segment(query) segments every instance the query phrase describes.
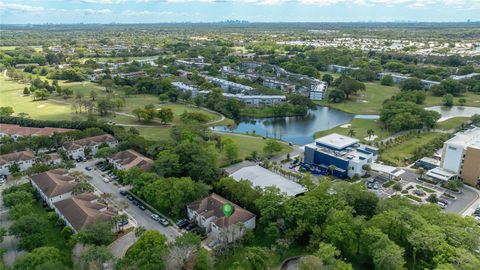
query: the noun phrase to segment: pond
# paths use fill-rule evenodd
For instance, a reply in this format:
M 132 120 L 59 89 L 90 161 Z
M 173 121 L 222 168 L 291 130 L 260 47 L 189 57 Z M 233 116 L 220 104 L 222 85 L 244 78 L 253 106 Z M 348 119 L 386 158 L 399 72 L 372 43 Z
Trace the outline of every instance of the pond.
M 439 122 L 447 120 L 451 118 L 458 117 L 470 117 L 474 115 L 475 114 L 480 114 L 480 108 L 478 107 L 456 106 L 449 107 L 441 106 L 436 106 L 432 107 L 424 108 L 427 110 L 435 111 L 441 114 L 441 119 L 440 117 Z
M 237 126 L 230 128 L 226 126 L 216 126 L 211 128 L 217 131 L 241 133 L 255 134 L 267 137 L 279 139 L 299 145 L 304 145 L 313 142 L 314 133 L 320 131 L 329 129 L 339 125 L 349 123 L 353 118 L 372 119 L 378 119 L 379 115 L 355 115 L 347 113 L 327 107 L 319 107 L 315 110 L 311 110 L 304 116 L 283 117 L 265 118 L 241 118 Z

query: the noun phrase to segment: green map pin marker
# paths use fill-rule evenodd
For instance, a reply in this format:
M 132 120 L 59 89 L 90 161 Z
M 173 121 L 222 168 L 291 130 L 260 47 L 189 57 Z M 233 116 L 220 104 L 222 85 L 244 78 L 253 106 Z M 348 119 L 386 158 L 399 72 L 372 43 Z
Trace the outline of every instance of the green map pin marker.
M 234 207 L 231 204 L 227 203 L 228 204 L 224 204 L 222 208 L 224 215 L 228 218 L 232 215 L 234 211 Z

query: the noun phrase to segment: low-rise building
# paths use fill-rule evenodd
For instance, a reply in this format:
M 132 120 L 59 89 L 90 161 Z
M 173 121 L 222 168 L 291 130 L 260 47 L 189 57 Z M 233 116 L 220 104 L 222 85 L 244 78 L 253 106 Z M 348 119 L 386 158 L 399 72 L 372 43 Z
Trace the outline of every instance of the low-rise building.
M 102 222 L 110 222 L 118 213 L 116 210 L 101 202 L 97 196 L 91 193 L 85 193 L 75 196 L 73 196 L 67 199 L 54 203 L 54 208 L 58 216 L 70 227 L 76 232 L 86 228 L 95 223 Z
M 361 176 L 365 174 L 364 165 L 371 164 L 377 160 L 378 154 L 378 149 L 367 145 L 359 144 L 359 140 L 357 139 L 334 133 L 317 139 L 313 143 L 305 145 L 304 158 L 304 166 L 306 169 L 319 174 L 332 174 L 335 176 L 342 178 L 351 177 L 357 174 Z
M 63 133 L 67 132 L 74 131 L 74 129 L 59 128 L 46 127 L 42 128 L 32 127 L 24 127 L 19 125 L 11 124 L 0 124 L 0 137 L 6 136 L 10 136 L 12 139 L 16 140 L 21 137 L 34 136 L 51 136 L 57 133 Z
M 327 66 L 327 70 L 331 72 L 339 73 L 343 73 L 356 70 L 360 70 L 359 69 L 358 67 L 350 67 L 338 65 L 334 65 L 332 64 Z
M 254 88 L 249 86 L 233 82 L 219 78 L 214 77 L 210 76 L 204 76 L 205 79 L 214 84 L 219 86 L 225 91 L 231 93 L 247 93 L 251 92 L 255 89 Z
M 189 91 L 192 93 L 192 97 L 196 97 L 199 93 L 200 89 L 197 87 L 183 83 L 184 82 L 172 82 L 172 85 L 177 89 L 183 92 L 185 92 Z
M 264 188 L 272 186 L 279 188 L 280 191 L 288 196 L 297 196 L 304 193 L 308 190 L 303 186 L 282 176 L 264 168 L 258 165 L 254 165 L 256 166 L 251 166 L 242 168 L 235 172 L 230 175 L 237 181 L 243 180 L 247 180 L 251 182 L 254 187 L 259 187 Z
M 56 202 L 70 198 L 72 196 L 72 192 L 79 182 L 75 177 L 69 174 L 67 170 L 63 169 L 54 169 L 49 171 L 30 176 L 30 181 L 32 185 L 38 192 L 44 201 L 48 204 L 50 208 L 53 208 Z
M 240 101 L 246 104 L 246 105 L 257 106 L 270 106 L 286 102 L 286 96 L 280 95 L 282 96 L 270 95 L 249 95 L 237 94 L 223 93 L 224 98 L 231 99 L 235 99 Z
M 85 158 L 85 149 L 90 148 L 92 155 L 95 155 L 98 149 L 102 144 L 106 144 L 110 147 L 114 146 L 118 143 L 116 139 L 112 136 L 108 134 L 103 134 L 105 135 L 100 135 L 92 137 L 89 137 L 73 141 L 67 142 L 63 144 L 63 147 L 70 159 Z
M 153 166 L 154 162 L 150 159 L 139 153 L 131 149 L 127 150 L 121 151 L 113 155 L 108 159 L 117 169 L 122 170 L 127 170 L 131 168 L 136 167 L 144 171 L 149 171 Z
M 239 206 L 216 194 L 211 194 L 210 196 L 193 202 L 187 205 L 187 212 L 189 219 L 196 223 L 200 227 L 217 239 L 226 237 L 225 241 L 230 242 L 243 236 L 245 229 L 254 230 L 256 223 L 256 216 L 249 211 Z M 230 204 L 234 210 L 232 214 L 228 217 L 226 217 L 221 208 L 226 204 Z M 236 226 L 234 226 L 239 224 L 243 224 L 243 228 Z M 223 234 L 221 233 L 226 231 L 230 233 Z
M 10 167 L 15 164 L 18 164 L 19 168 L 19 171 L 22 172 L 33 166 L 35 162 L 35 156 L 33 152 L 31 151 L 20 151 L 18 152 L 10 153 L 8 154 L 0 155 L 0 175 L 10 175 Z
M 470 78 L 480 77 L 480 73 L 469 73 L 471 74 L 461 75 L 453 75 L 450 77 L 454 80 L 458 80 L 459 82 L 459 80 L 472 79 Z
M 211 66 L 211 64 L 205 62 L 204 57 L 200 56 L 194 58 L 178 59 L 174 61 L 174 64 L 178 66 L 186 66 L 192 68 L 204 68 L 210 66 Z
M 328 83 L 323 81 L 318 81 L 317 83 L 313 84 L 312 85 L 309 96 L 311 100 L 323 100 L 325 97 L 328 86 Z
M 384 72 L 381 72 L 377 74 L 377 78 L 380 80 L 387 75 L 390 75 L 392 78 L 394 83 L 397 84 L 408 79 L 412 78 L 412 77 L 400 74 Z M 437 81 L 425 80 L 420 80 L 425 88 L 427 89 L 431 89 L 433 86 L 438 85 L 441 83 Z

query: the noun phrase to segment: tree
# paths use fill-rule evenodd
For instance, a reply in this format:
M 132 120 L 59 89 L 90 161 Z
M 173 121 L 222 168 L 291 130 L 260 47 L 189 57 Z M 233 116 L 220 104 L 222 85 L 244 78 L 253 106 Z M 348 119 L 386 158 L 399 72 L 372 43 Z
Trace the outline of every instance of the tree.
M 400 83 L 400 89 L 403 91 L 408 91 L 423 90 L 424 88 L 424 86 L 421 80 L 417 78 L 409 78 L 401 82 Z
M 193 270 L 208 270 L 213 268 L 212 265 L 212 261 L 208 252 L 208 251 L 202 248 L 201 248 L 198 254 Z
M 31 95 L 30 94 L 30 89 L 28 87 L 24 87 L 23 94 L 25 96 Z
M 274 154 L 281 151 L 282 149 L 282 147 L 280 143 L 275 140 L 271 139 L 269 139 L 263 149 L 267 156 L 271 157 Z
M 6 107 L 0 107 L 0 116 L 11 116 L 14 112 L 13 108 L 8 106 Z
M 454 99 L 453 95 L 449 94 L 445 94 L 442 99 L 444 103 L 444 105 L 450 107 L 454 105 Z
M 29 204 L 33 203 L 34 199 L 33 195 L 31 192 L 23 190 L 17 190 L 17 191 L 6 194 L 3 195 L 3 204 L 8 207 L 12 207 L 18 204 Z
M 461 98 L 458 100 L 459 106 L 464 106 L 466 104 L 467 100 L 465 98 Z
M 393 77 L 391 75 L 387 74 L 388 75 L 383 76 L 380 82 L 382 84 L 380 85 L 391 86 L 394 84 Z
M 417 170 L 417 174 L 418 173 L 420 177 L 418 178 L 423 178 L 423 177 L 425 173 L 425 169 L 423 167 L 419 167 Z
M 268 263 L 268 261 L 270 256 L 269 254 L 265 248 L 259 247 L 253 246 L 255 247 L 249 247 L 245 248 L 245 258 L 253 270 L 262 270 L 267 269 Z
M 351 129 L 350 130 L 349 128 L 348 135 L 348 136 L 353 137 L 355 137 L 355 133 L 356 135 L 355 130 Z
M 300 260 L 299 266 L 299 270 L 320 270 L 325 269 L 325 268 L 321 259 L 315 256 L 311 255 L 305 255 L 307 256 L 303 256 Z
M 395 183 L 392 187 L 393 190 L 397 193 L 401 191 L 402 191 L 402 186 L 401 184 L 397 182 L 398 183 Z
M 434 204 L 438 202 L 438 199 L 436 194 L 434 193 L 432 193 L 432 195 L 431 193 L 427 199 L 428 202 L 433 203 L 434 203 Z
M 19 258 L 13 265 L 13 269 L 20 270 L 44 270 L 49 269 L 64 270 L 69 269 L 62 263 L 62 256 L 60 252 L 57 248 L 53 247 L 40 247 L 35 249 L 31 252 Z
M 154 164 L 155 171 L 160 175 L 167 177 L 178 176 L 180 175 L 182 171 L 182 167 L 180 163 L 180 159 L 179 157 L 174 151 L 170 150 L 164 150 L 159 153 L 156 160 Z
M 34 101 L 38 99 L 41 100 L 45 100 L 49 96 L 49 92 L 47 90 L 43 89 L 38 89 L 40 90 L 35 90 L 34 95 Z
M 322 81 L 326 82 L 329 86 L 332 83 L 334 79 L 332 75 L 328 74 L 324 74 L 322 78 Z
M 368 128 L 367 133 L 369 139 L 375 135 L 375 131 L 373 129 L 369 129 Z
M 145 231 L 139 238 L 131 247 L 126 254 L 123 259 L 119 261 L 118 265 L 119 269 L 133 269 L 152 270 L 165 269 L 165 263 L 163 258 L 167 251 L 167 240 L 164 235 L 157 231 Z
M 91 225 L 86 228 L 79 231 L 75 236 L 78 241 L 85 244 L 100 245 L 109 245 L 113 241 L 115 236 L 112 230 L 112 226 L 110 222 L 99 222 Z
M 456 80 L 450 79 L 446 79 L 440 82 L 440 83 L 433 92 L 437 95 L 439 95 L 450 94 L 454 96 L 458 96 L 466 91 L 466 89 L 465 85 L 460 82 Z
M 477 114 L 473 115 L 470 119 L 470 120 L 472 123 L 472 124 L 476 125 L 480 125 L 480 114 Z
M 339 89 L 334 89 L 329 92 L 328 97 L 329 101 L 336 103 L 338 103 L 343 101 L 346 99 L 346 95 L 345 92 Z
M 10 234 L 15 236 L 20 239 L 19 248 L 24 249 L 30 251 L 34 249 L 43 245 L 45 238 L 45 229 L 47 226 L 47 222 L 46 220 L 35 215 L 26 215 L 28 216 L 23 216 L 16 220 L 9 229 Z
M 98 95 L 96 91 L 95 90 L 91 90 L 90 93 L 90 99 L 93 101 L 95 101 Z
M 238 145 L 231 139 L 229 138 L 227 138 L 222 141 L 223 146 L 223 151 L 224 151 L 229 162 L 231 163 L 235 161 L 239 158 L 240 153 L 240 149 Z
M 173 112 L 171 108 L 161 108 L 161 109 L 157 111 L 157 115 L 156 116 L 160 119 L 163 124 L 166 124 L 173 121 L 174 116 Z
M 113 259 L 113 256 L 109 250 L 104 246 L 97 246 L 93 245 L 88 248 L 88 250 L 83 253 L 80 257 L 77 264 L 78 270 L 87 270 L 96 269 L 98 270 L 103 269 L 103 264 Z
M 84 180 L 82 181 L 81 181 L 74 187 L 72 191 L 72 195 L 78 195 L 84 193 L 90 193 L 95 191 L 95 188 L 88 182 Z
M 175 239 L 175 242 L 169 246 L 169 253 L 167 259 L 166 258 L 167 269 L 187 269 L 192 267 L 187 267 L 195 261 L 198 254 L 200 248 L 200 244 L 201 240 L 197 235 L 191 233 L 187 233 Z

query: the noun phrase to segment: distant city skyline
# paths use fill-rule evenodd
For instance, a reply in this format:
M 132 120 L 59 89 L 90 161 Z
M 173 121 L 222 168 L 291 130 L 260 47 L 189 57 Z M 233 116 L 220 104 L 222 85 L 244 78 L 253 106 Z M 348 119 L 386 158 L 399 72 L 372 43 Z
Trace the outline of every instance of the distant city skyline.
M 252 22 L 366 22 L 370 21 L 383 22 L 400 22 L 404 21 L 427 22 L 441 22 L 480 21 L 480 0 L 474 0 L 29 0 L 11 0 L 9 1 L 0 1 L 0 23 L 4 24 L 83 23 L 151 23 L 174 22 L 216 22 L 230 20 L 246 20 Z

